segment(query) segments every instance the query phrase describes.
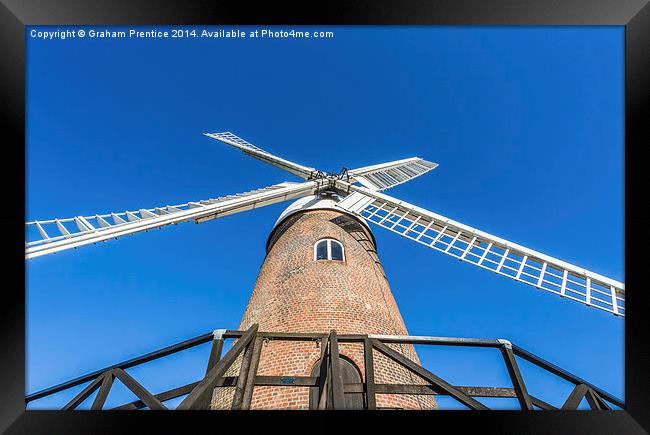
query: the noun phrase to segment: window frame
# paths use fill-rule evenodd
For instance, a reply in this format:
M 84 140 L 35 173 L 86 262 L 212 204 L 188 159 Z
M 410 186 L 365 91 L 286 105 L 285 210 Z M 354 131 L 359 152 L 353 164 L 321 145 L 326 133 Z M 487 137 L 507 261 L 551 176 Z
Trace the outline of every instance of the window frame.
M 313 254 L 314 261 L 320 261 L 324 260 L 333 261 L 340 261 L 345 262 L 346 260 L 345 248 L 343 244 L 339 241 L 335 239 L 331 238 L 325 238 L 317 240 L 314 245 L 313 250 Z M 323 259 L 318 259 L 317 253 L 317 249 L 321 242 L 326 242 L 327 250 L 327 258 Z M 338 243 L 341 248 L 342 255 L 342 259 L 332 259 L 332 242 Z

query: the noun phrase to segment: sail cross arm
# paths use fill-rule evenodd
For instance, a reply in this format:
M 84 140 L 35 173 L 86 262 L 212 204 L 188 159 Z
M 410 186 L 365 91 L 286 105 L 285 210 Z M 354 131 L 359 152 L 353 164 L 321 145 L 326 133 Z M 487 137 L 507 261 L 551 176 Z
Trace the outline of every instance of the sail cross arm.
M 625 316 L 625 287 L 623 283 L 477 229 L 379 192 L 341 182 L 342 190 L 353 192 L 336 205 L 350 212 L 354 213 L 375 224 L 438 251 L 463 261 L 532 286 L 619 316 Z
M 155 213 L 162 208 L 143 209 L 100 215 L 26 222 L 27 237 L 25 258 L 29 259 L 81 246 L 169 225 L 193 220 L 198 223 L 217 218 L 313 194 L 319 183 L 312 181 L 302 183 L 282 183 L 260 189 L 205 201 L 205 203 L 193 202 L 172 206 L 166 206 L 167 213 Z M 73 231 L 73 225 L 82 221 L 88 225 L 78 225 L 78 231 Z M 57 229 L 61 236 L 53 236 Z M 44 228 L 51 227 L 49 234 Z

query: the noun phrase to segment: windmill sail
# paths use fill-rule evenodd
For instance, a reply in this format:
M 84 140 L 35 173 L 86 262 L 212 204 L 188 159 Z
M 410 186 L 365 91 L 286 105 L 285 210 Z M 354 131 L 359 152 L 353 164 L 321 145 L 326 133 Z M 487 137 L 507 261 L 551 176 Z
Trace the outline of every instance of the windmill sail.
M 205 136 L 215 139 L 244 151 L 244 153 L 264 162 L 285 170 L 306 180 L 312 178 L 317 171 L 315 168 L 307 167 L 287 160 L 274 155 L 260 148 L 229 132 L 222 132 L 220 133 L 204 133 Z
M 458 259 L 492 271 L 499 274 L 544 290 L 620 316 L 625 316 L 625 284 L 487 233 L 376 191 L 364 187 L 348 186 L 352 193 L 341 201 L 338 206 L 350 212 L 360 215 L 368 221 L 436 250 Z
M 79 216 L 71 218 L 34 221 L 25 223 L 28 239 L 26 243 L 26 259 L 37 257 L 85 245 L 182 222 L 193 220 L 197 223 L 293 199 L 312 194 L 319 184 L 314 181 L 300 183 L 282 183 L 251 191 L 222 197 L 177 205 L 89 216 Z
M 409 181 L 434 169 L 439 165 L 437 163 L 433 163 L 417 157 L 375 165 L 356 169 L 348 172 L 354 179 L 369 189 L 377 191 L 381 191 Z

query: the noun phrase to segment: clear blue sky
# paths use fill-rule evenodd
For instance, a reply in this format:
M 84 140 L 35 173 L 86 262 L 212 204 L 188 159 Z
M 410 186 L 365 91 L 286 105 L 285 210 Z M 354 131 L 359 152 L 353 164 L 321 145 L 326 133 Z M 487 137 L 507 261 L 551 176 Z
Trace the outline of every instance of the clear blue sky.
M 38 40 L 27 37 L 27 219 L 43 219 L 140 209 L 225 195 L 297 178 L 203 136 L 202 132 L 231 131 L 257 145 L 293 161 L 331 171 L 416 156 L 439 163 L 437 170 L 386 193 L 433 211 L 624 282 L 623 142 L 624 134 L 624 31 L 622 27 L 319 27 L 336 32 L 334 39 L 306 40 L 276 39 Z M 237 328 L 263 258 L 266 238 L 285 203 L 197 225 L 189 223 L 31 260 L 27 264 L 27 392 L 30 393 L 111 364 L 219 328 Z M 375 226 L 378 251 L 410 334 L 508 339 L 622 398 L 624 393 L 624 320 L 447 257 Z M 510 386 L 498 351 L 418 348 L 423 364 L 452 384 Z M 203 373 L 209 347 L 205 346 L 129 372 L 154 393 L 198 379 Z M 559 406 L 570 390 L 570 385 L 520 363 L 532 394 Z M 62 406 L 78 389 L 33 403 L 35 407 Z M 133 397 L 117 382 L 106 406 L 117 405 Z M 510 407 L 514 401 L 484 400 L 490 406 Z M 440 399 L 441 405 L 453 407 L 451 399 Z

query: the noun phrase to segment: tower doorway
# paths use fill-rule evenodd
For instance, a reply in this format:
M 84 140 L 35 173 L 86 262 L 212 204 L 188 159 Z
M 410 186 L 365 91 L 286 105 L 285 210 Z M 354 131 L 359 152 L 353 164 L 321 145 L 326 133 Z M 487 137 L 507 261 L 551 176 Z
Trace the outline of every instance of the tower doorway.
M 341 378 L 343 384 L 362 384 L 360 371 L 352 361 L 341 355 L 339 359 L 340 363 Z M 364 393 L 344 393 L 345 409 L 365 409 Z M 318 409 L 318 404 L 320 396 L 319 387 L 310 387 L 309 400 L 309 409 Z M 319 373 L 320 367 L 320 359 L 314 366 L 311 373 L 312 378 L 322 375 Z M 331 409 L 331 395 L 327 394 L 327 409 Z

